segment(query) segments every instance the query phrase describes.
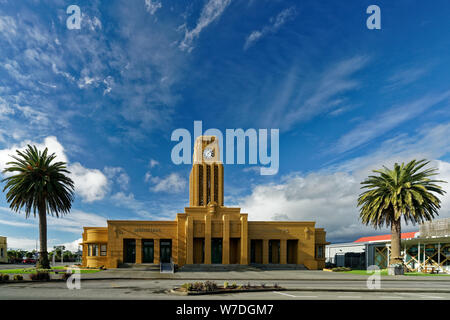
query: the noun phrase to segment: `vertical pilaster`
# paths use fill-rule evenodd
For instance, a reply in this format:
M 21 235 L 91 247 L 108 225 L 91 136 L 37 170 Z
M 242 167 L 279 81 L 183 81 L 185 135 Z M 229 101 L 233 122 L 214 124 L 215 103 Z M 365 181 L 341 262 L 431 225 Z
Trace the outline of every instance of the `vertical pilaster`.
M 225 264 L 229 264 L 230 262 L 230 239 L 229 235 L 230 231 L 229 216 L 227 215 L 223 215 L 223 243 L 222 254 L 223 252 L 222 263 Z
M 287 262 L 287 240 L 285 239 L 281 239 L 280 242 L 280 264 L 286 264 Z
M 264 264 L 268 264 L 269 262 L 269 240 L 267 239 L 263 239 L 262 242 L 262 263 Z
M 154 239 L 154 262 L 155 264 L 159 264 L 160 262 L 160 239 Z
M 193 230 L 193 218 L 188 216 L 186 220 L 186 264 L 193 264 Z
M 142 262 L 142 239 L 135 239 L 136 243 L 136 262 L 137 264 L 141 264 Z
M 205 259 L 204 263 L 207 264 L 211 264 L 211 218 L 208 212 L 205 216 Z
M 241 222 L 241 237 L 240 241 L 241 247 L 241 255 L 240 264 L 248 264 L 248 220 L 247 222 L 248 217 L 247 214 L 242 214 L 240 218 Z

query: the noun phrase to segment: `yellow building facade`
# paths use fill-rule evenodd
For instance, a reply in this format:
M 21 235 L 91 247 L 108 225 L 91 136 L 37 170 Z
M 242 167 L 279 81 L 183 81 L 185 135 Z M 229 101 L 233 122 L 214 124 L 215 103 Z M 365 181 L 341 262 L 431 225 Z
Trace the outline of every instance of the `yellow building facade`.
M 0 236 L 0 263 L 6 263 L 8 262 L 7 247 L 7 238 L 5 237 Z
M 324 247 L 327 243 L 324 229 L 315 227 L 315 222 L 276 221 L 249 221 L 247 213 L 242 213 L 240 208 L 228 207 L 224 206 L 224 169 L 220 157 L 218 140 L 213 136 L 201 136 L 195 140 L 192 170 L 190 174 L 189 193 L 189 207 L 186 207 L 183 213 L 178 213 L 174 221 L 152 221 L 108 220 L 107 227 L 85 227 L 82 237 L 83 255 L 83 265 L 90 267 L 118 268 L 123 264 L 167 263 L 171 262 L 179 266 L 191 264 L 293 264 L 303 265 L 309 269 L 323 269 L 325 261 Z

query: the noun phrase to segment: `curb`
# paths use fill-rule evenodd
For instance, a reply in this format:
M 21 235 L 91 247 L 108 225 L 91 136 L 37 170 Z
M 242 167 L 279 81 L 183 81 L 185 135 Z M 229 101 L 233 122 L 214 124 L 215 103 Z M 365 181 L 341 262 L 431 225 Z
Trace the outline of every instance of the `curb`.
M 194 295 L 192 296 L 201 295 L 215 295 L 219 294 L 236 293 L 250 293 L 254 292 L 281 291 L 285 291 L 289 289 L 283 288 L 258 288 L 260 289 L 243 290 L 245 289 L 239 290 L 225 290 L 221 291 L 205 292 L 198 292 L 192 291 L 194 292 L 179 291 L 172 289 L 169 291 L 171 294 L 185 296 L 189 296 Z
M 282 278 L 259 278 L 255 279 L 251 278 L 218 278 L 188 277 L 179 278 L 175 277 L 116 277 L 94 278 L 85 278 L 84 279 L 82 275 L 81 280 L 190 280 L 188 281 L 197 280 L 225 281 L 262 281 L 260 282 L 269 281 L 363 281 L 367 281 L 367 278 L 349 279 L 327 279 L 323 278 L 315 279 L 308 279 L 288 278 L 290 279 Z M 435 279 L 396 279 L 382 278 L 381 281 L 408 281 L 413 282 L 415 281 L 422 282 L 437 280 Z M 442 279 L 437 281 L 450 281 L 450 276 L 449 279 Z

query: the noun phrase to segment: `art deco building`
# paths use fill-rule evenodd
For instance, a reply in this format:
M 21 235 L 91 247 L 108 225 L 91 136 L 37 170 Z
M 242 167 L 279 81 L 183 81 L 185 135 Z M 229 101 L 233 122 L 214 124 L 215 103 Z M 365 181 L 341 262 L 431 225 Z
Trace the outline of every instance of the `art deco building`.
M 324 247 L 327 243 L 325 229 L 315 228 L 315 222 L 285 221 L 249 221 L 247 213 L 241 213 L 241 208 L 224 206 L 224 167 L 220 160 L 219 145 L 214 136 L 200 136 L 195 142 L 193 158 L 193 166 L 190 174 L 189 195 L 189 207 L 186 207 L 184 213 L 178 213 L 174 221 L 152 221 L 108 220 L 107 227 L 85 227 L 83 234 L 83 265 L 91 267 L 104 266 L 108 268 L 116 268 L 124 264 L 137 264 L 173 262 L 179 266 L 191 264 L 298 264 L 310 269 L 320 269 L 324 267 Z

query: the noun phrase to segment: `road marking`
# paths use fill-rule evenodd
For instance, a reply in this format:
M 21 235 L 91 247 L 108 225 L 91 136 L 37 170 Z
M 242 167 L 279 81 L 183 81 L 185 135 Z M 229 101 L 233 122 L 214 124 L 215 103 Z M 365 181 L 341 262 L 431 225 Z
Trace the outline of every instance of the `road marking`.
M 297 297 L 295 295 L 291 295 L 286 293 L 276 291 L 272 291 L 275 293 L 291 297 Z
M 272 292 L 287 296 L 297 298 L 318 298 L 318 296 L 299 296 L 291 295 L 286 293 L 275 291 Z

